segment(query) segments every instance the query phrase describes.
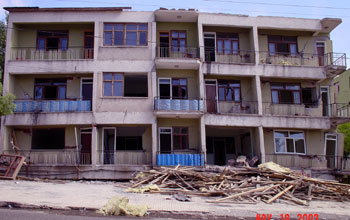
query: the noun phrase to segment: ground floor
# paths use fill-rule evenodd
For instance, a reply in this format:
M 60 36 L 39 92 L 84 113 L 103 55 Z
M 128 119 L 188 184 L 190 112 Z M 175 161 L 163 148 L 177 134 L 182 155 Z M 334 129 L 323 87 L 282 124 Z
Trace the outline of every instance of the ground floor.
M 343 136 L 331 130 L 271 128 L 264 127 L 224 126 L 207 125 L 202 118 L 157 118 L 154 124 L 99 124 L 35 126 L 6 126 L 2 129 L 3 143 L 2 152 L 10 154 L 20 154 L 26 156 L 26 167 L 22 171 L 31 176 L 45 174 L 45 177 L 62 178 L 117 179 L 127 179 L 136 171 L 147 169 L 153 166 L 175 166 L 179 164 L 185 166 L 223 165 L 238 166 L 256 166 L 260 163 L 272 161 L 284 166 L 299 170 L 318 170 L 350 170 L 350 159 L 343 157 Z

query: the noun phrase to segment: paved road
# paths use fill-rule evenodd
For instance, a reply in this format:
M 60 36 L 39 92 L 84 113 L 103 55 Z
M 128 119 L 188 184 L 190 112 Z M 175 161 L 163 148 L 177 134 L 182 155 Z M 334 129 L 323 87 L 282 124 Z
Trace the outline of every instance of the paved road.
M 122 219 L 134 219 L 136 218 L 118 217 L 107 217 L 89 216 L 73 215 L 66 213 L 49 211 L 33 210 L 9 209 L 0 209 L 0 220 L 104 220 L 117 219 L 115 218 Z

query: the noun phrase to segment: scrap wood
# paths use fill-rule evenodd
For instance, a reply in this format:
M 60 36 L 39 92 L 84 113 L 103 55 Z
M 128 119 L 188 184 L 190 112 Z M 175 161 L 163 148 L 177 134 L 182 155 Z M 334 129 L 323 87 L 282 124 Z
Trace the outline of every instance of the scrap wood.
M 350 201 L 350 185 L 340 183 L 333 181 L 322 180 L 304 176 L 293 171 L 275 164 L 269 163 L 268 167 L 272 167 L 272 169 L 262 166 L 261 168 L 247 167 L 242 168 L 210 166 L 208 168 L 188 167 L 182 167 L 178 166 L 174 168 L 168 167 L 159 167 L 149 171 L 143 171 L 143 178 L 135 178 L 130 183 L 130 188 L 141 187 L 150 184 L 155 184 L 159 186 L 160 191 L 150 190 L 146 193 L 174 194 L 177 193 L 183 193 L 187 195 L 194 195 L 206 197 L 222 197 L 214 199 L 208 199 L 209 202 L 258 202 L 271 203 L 276 202 L 277 199 L 282 202 L 303 205 L 307 205 L 311 198 L 314 200 Z M 312 184 L 312 190 L 309 188 Z
M 0 154 L 0 179 L 6 179 L 15 180 L 20 170 L 23 165 L 25 158 L 24 156 L 16 155 Z

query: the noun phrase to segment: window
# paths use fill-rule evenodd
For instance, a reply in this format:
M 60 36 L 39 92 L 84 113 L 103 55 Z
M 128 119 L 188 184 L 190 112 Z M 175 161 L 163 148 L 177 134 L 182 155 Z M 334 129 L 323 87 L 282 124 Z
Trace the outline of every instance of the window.
M 301 89 L 302 95 L 302 103 L 305 104 L 306 107 L 311 107 L 316 106 L 317 108 L 318 104 L 318 100 L 317 95 L 316 88 L 303 88 Z
M 296 56 L 298 52 L 297 49 L 297 37 L 293 36 L 279 36 L 271 35 L 269 36 L 268 37 L 268 42 L 269 54 L 272 56 L 277 54 L 288 55 Z
M 104 24 L 104 45 L 111 46 L 118 46 L 122 45 L 135 46 L 147 46 L 148 42 L 147 41 L 148 25 L 147 23 L 143 24 L 129 23 L 125 24 L 121 23 L 108 23 Z
M 114 73 L 103 73 L 103 96 L 128 97 L 148 97 L 148 84 L 147 75 L 139 74 L 134 74 Z
M 187 80 L 186 78 L 172 78 L 174 79 L 168 78 L 160 78 L 158 79 L 159 89 L 159 95 L 160 99 L 188 99 L 188 95 Z
M 188 128 L 186 127 L 171 127 L 167 128 L 159 128 L 159 140 L 160 152 L 163 153 L 170 153 L 175 150 L 188 150 L 189 148 L 189 135 Z
M 271 83 L 271 87 L 272 103 L 275 104 L 301 104 L 301 88 L 299 84 L 287 83 Z
M 116 150 L 142 150 L 142 136 L 117 136 L 116 143 Z
M 37 49 L 42 50 L 59 50 L 57 49 L 63 50 L 67 50 L 68 48 L 68 31 L 46 31 L 42 30 L 37 32 Z
M 172 98 L 177 99 L 187 99 L 187 79 L 172 79 Z
M 288 153 L 305 154 L 306 150 L 304 134 L 303 132 L 293 131 L 274 131 L 275 151 L 277 153 Z
M 63 128 L 54 128 L 50 129 L 33 129 L 32 132 L 32 149 L 43 150 L 47 150 L 64 149 L 65 143 L 65 129 Z
M 217 53 L 221 55 L 223 55 L 238 54 L 239 48 L 239 41 L 238 34 L 234 33 L 218 33 L 216 34 L 217 42 Z
M 187 149 L 189 148 L 188 137 L 188 128 L 184 127 L 173 127 L 173 150 L 182 150 Z
M 224 80 L 219 80 L 218 82 L 219 96 L 219 100 L 222 101 L 229 101 L 240 102 L 241 98 L 240 91 L 240 81 Z
M 65 78 L 59 79 L 47 79 L 42 78 L 38 79 L 35 79 L 34 88 L 34 98 L 37 100 L 59 100 L 66 99 L 66 84 L 67 80 Z
M 171 31 L 171 40 L 172 52 L 180 52 L 184 53 L 186 49 L 186 31 Z

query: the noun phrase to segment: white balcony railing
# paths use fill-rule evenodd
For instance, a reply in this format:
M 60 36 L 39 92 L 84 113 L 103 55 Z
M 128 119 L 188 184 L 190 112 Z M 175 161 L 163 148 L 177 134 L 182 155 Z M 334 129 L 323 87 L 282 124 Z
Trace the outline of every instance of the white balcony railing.
M 94 52 L 93 48 L 74 47 L 65 49 L 65 50 L 58 49 L 54 50 L 40 50 L 36 48 L 19 48 L 15 47 L 17 48 L 11 48 L 10 60 L 22 61 L 25 60 L 72 60 L 89 59 L 93 59 L 94 53 Z

